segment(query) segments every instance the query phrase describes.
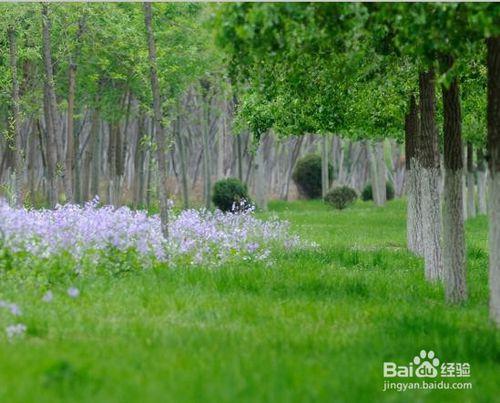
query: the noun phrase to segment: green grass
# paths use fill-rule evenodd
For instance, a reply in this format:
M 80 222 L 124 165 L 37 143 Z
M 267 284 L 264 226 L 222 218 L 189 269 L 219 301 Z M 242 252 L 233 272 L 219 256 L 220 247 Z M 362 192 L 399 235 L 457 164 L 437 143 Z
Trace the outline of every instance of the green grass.
M 500 361 L 499 334 L 487 320 L 487 283 L 486 220 L 483 216 L 467 222 L 469 303 L 458 308 L 443 303 L 443 288 L 424 282 L 422 262 L 406 251 L 405 206 L 402 201 L 392 201 L 384 209 L 360 202 L 345 211 L 332 211 L 319 202 L 272 202 L 270 212 L 290 221 L 295 232 L 321 245 L 317 251 L 290 252 L 277 256 L 274 266 L 242 264 L 216 270 L 159 268 L 116 275 L 98 275 L 81 278 L 75 283 L 83 293 L 74 301 L 64 295 L 70 280 L 62 280 L 52 287 L 56 294 L 53 303 L 41 303 L 40 279 L 5 274 L 0 286 L 0 297 L 18 302 L 24 310 L 23 320 L 29 328 L 25 338 L 11 342 L 0 340 L 0 402 L 268 402 L 479 401 L 498 402 Z M 444 361 L 471 363 L 472 391 L 437 391 L 383 392 L 382 366 L 384 361 L 407 363 L 422 349 L 432 349 Z

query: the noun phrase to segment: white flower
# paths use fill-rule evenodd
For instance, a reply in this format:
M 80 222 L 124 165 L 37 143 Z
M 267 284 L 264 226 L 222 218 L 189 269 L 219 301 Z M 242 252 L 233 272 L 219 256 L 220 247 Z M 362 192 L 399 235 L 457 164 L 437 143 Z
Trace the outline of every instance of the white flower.
M 6 329 L 7 336 L 10 340 L 15 337 L 24 335 L 25 332 L 27 328 L 26 325 L 19 323 L 20 324 L 11 325 L 7 326 Z
M 68 295 L 72 298 L 76 298 L 80 295 L 80 291 L 75 287 L 70 287 L 67 291 Z
M 47 291 L 44 295 L 42 299 L 45 302 L 51 302 L 53 299 L 53 295 L 52 291 L 48 290 L 50 291 Z

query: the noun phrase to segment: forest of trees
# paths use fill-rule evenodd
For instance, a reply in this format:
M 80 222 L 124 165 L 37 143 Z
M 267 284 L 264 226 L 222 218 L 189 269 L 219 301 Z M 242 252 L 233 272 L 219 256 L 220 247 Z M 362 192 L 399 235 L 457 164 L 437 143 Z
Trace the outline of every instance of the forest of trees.
M 156 208 L 160 212 L 164 236 L 168 236 L 168 198 L 186 208 L 194 203 L 211 208 L 212 183 L 221 178 L 233 176 L 248 184 L 259 208 L 265 209 L 268 197 L 286 199 L 296 196 L 291 179 L 296 160 L 307 153 L 319 153 L 323 160 L 323 195 L 329 188 L 328 163 L 332 163 L 335 184 L 347 184 L 359 191 L 370 181 L 376 205 L 384 205 L 386 180 L 393 183 L 397 196 L 406 195 L 408 202 L 408 248 L 424 258 L 426 279 L 444 282 L 448 302 L 457 303 L 467 300 L 464 219 L 489 212 L 490 308 L 491 318 L 500 324 L 500 6 L 493 3 L 467 4 L 253 3 L 214 4 L 186 3 L 2 4 L 0 8 L 0 177 L 2 195 L 17 206 L 54 208 L 58 203 L 83 203 L 97 196 L 106 204 Z

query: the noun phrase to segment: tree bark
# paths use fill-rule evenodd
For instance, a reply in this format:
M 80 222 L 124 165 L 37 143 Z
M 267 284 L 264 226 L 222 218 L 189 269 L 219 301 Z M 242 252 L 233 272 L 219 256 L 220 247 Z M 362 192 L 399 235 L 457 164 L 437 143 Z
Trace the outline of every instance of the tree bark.
M 286 201 L 288 200 L 290 183 L 292 178 L 293 170 L 296 162 L 299 156 L 304 137 L 305 136 L 300 136 L 297 138 L 295 138 L 294 145 L 291 151 L 287 163 L 288 161 L 286 172 L 284 185 L 282 189 L 281 195 L 281 199 Z
M 107 201 L 109 205 L 115 205 L 116 202 L 115 197 L 115 183 L 117 179 L 116 164 L 116 160 L 117 148 L 116 146 L 117 140 L 116 140 L 118 124 L 116 123 L 110 123 L 108 126 L 109 139 L 108 146 L 108 150 L 107 154 L 108 158 L 107 163 L 108 161 L 108 199 Z
M 410 97 L 409 111 L 405 121 L 405 158 L 407 181 L 406 180 L 407 204 L 407 232 L 408 246 L 409 250 L 418 255 L 423 257 L 423 225 L 421 191 L 421 183 L 419 179 L 419 165 L 416 159 L 417 145 L 419 137 L 419 117 L 418 108 L 414 97 Z
M 203 152 L 203 168 L 204 200 L 206 209 L 210 209 L 211 205 L 211 151 L 209 134 L 210 120 L 209 108 L 210 100 L 208 92 L 210 91 L 208 83 L 204 85 L 202 82 L 202 87 L 203 97 L 201 109 L 202 111 L 202 130 Z
M 137 127 L 138 131 L 137 132 L 135 145 L 134 152 L 134 179 L 133 183 L 134 195 L 134 205 L 136 209 L 140 208 L 143 204 L 144 185 L 145 169 L 144 163 L 145 157 L 145 153 L 144 146 L 142 142 L 143 137 L 146 130 L 145 118 L 141 112 L 138 117 Z
M 152 89 L 155 126 L 155 137 L 157 148 L 157 155 L 159 174 L 159 186 L 160 214 L 162 233 L 165 238 L 168 238 L 169 233 L 168 226 L 169 216 L 167 175 L 166 152 L 166 137 L 163 124 L 163 117 L 159 83 L 157 71 L 156 48 L 152 26 L 152 8 L 150 3 L 144 2 L 144 9 L 145 24 L 147 36 L 149 61 L 150 67 L 151 89 Z
M 260 140 L 256 153 L 256 156 L 254 164 L 255 182 L 256 203 L 258 208 L 262 210 L 266 211 L 268 207 L 267 204 L 268 201 L 267 196 L 267 168 L 265 162 L 265 153 L 266 143 L 268 139 L 269 134 L 265 134 Z
M 459 303 L 467 299 L 466 273 L 465 244 L 464 221 L 462 213 L 462 180 L 463 170 L 461 124 L 461 110 L 458 79 L 454 78 L 449 88 L 442 86 L 442 91 L 444 115 L 444 162 L 445 168 L 444 191 L 443 222 L 443 263 L 446 300 L 451 303 Z M 450 56 L 445 61 L 448 69 L 452 67 L 453 62 Z
M 375 155 L 377 175 L 377 181 L 378 191 L 377 191 L 379 198 L 378 205 L 383 206 L 387 200 L 386 189 L 386 167 L 384 153 L 384 144 L 383 140 L 377 140 L 375 143 Z
M 373 200 L 376 206 L 379 206 L 383 205 L 382 201 L 382 197 L 380 193 L 380 189 L 379 182 L 380 179 L 377 170 L 377 162 L 376 157 L 373 146 L 369 140 L 365 141 L 365 146 L 368 158 L 370 177 L 371 186 L 372 190 L 372 194 Z
M 486 193 L 487 173 L 485 163 L 484 153 L 482 148 L 478 148 L 476 152 L 477 154 L 477 176 L 478 210 L 478 214 L 483 215 L 487 214 L 487 197 Z
M 17 77 L 17 39 L 15 30 L 11 26 L 7 31 L 7 35 L 9 39 L 9 54 L 10 68 L 12 80 L 12 108 L 13 120 L 12 124 L 14 131 L 14 141 L 12 142 L 14 147 L 12 155 L 14 159 L 13 163 L 14 171 L 14 177 L 15 187 L 14 191 L 15 197 L 15 205 L 22 208 L 23 202 L 23 181 L 24 159 L 24 152 L 22 143 L 21 128 L 21 118 L 19 90 L 19 81 Z
M 181 132 L 180 121 L 180 117 L 176 118 L 175 130 L 175 134 L 177 142 L 179 153 L 180 164 L 182 187 L 183 201 L 183 205 L 185 209 L 189 209 L 189 192 L 188 181 L 186 157 L 186 151 Z
M 322 135 L 321 137 L 322 163 L 321 179 L 322 183 L 322 198 L 324 199 L 329 189 L 329 185 L 330 181 L 328 169 L 329 164 L 328 149 L 328 139 L 326 135 Z
M 489 225 L 489 274 L 490 296 L 490 316 L 496 325 L 500 327 L 500 36 L 492 37 L 487 40 L 488 95 L 487 118 L 488 131 L 487 142 L 487 151 L 489 171 L 489 214 L 490 218 Z
M 436 122 L 435 74 L 433 69 L 419 74 L 420 107 L 421 125 L 419 147 L 418 162 L 421 167 L 421 182 L 423 225 L 423 246 L 426 278 L 430 281 L 435 281 L 442 278 L 441 228 L 441 216 L 439 186 L 440 182 L 440 163 Z
M 74 202 L 74 195 L 73 191 L 74 181 L 74 164 L 75 158 L 74 135 L 74 106 L 75 98 L 76 76 L 76 65 L 70 57 L 68 77 L 69 81 L 68 90 L 68 102 L 67 119 L 66 142 L 66 152 L 64 176 L 63 178 L 66 197 L 68 202 Z
M 13 152 L 13 162 L 15 186 L 14 192 L 15 198 L 15 205 L 22 207 L 24 201 L 22 184 L 23 180 L 24 158 L 24 151 L 22 146 L 21 125 L 20 100 L 18 75 L 17 72 L 18 57 L 16 33 L 13 27 L 8 27 L 8 36 L 10 52 L 10 63 L 12 82 L 12 104 L 13 120 L 12 124 L 13 128 L 13 134 L 14 138 L 12 143 L 14 147 Z
M 226 108 L 224 108 L 222 112 L 222 117 L 219 132 L 218 130 L 217 149 L 217 179 L 219 180 L 224 178 L 224 158 L 225 154 L 224 152 L 225 148 L 226 128 Z
M 475 201 L 475 176 L 473 162 L 473 146 L 471 142 L 468 142 L 467 145 L 467 217 L 472 218 L 476 216 Z
M 243 171 L 242 150 L 241 137 L 241 133 L 238 133 L 236 136 L 237 157 L 237 166 L 238 178 L 242 183 L 243 181 Z
M 48 203 L 50 208 L 54 208 L 58 200 L 56 177 L 57 155 L 56 128 L 55 129 L 56 113 L 56 103 L 54 85 L 51 49 L 51 24 L 49 15 L 48 4 L 42 3 L 42 19 L 43 57 L 45 73 L 44 94 L 44 108 L 46 124 L 47 138 L 47 177 Z
M 93 122 L 91 132 L 91 151 L 92 155 L 91 160 L 92 160 L 91 177 L 91 184 L 90 189 L 91 193 L 89 198 L 93 198 L 99 195 L 100 169 L 101 152 L 100 137 L 101 130 L 100 129 L 100 114 L 98 109 L 96 108 L 94 112 Z

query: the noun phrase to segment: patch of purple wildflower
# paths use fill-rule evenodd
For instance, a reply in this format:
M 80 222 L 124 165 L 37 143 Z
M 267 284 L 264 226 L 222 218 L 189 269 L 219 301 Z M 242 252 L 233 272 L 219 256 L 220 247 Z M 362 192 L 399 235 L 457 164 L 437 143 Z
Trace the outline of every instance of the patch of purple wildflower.
M 144 211 L 135 211 L 125 207 L 115 208 L 111 206 L 98 207 L 98 199 L 81 207 L 76 205 L 57 206 L 55 210 L 32 210 L 11 208 L 5 203 L 0 204 L 0 234 L 2 238 L 3 246 L 13 251 L 26 251 L 36 256 L 47 257 L 65 252 L 71 255 L 78 260 L 86 254 L 104 251 L 113 248 L 122 251 L 133 249 L 143 257 L 169 262 L 174 265 L 178 262 L 214 266 L 233 258 L 263 260 L 269 257 L 271 248 L 278 247 L 287 249 L 308 246 L 296 236 L 290 235 L 288 223 L 274 218 L 263 220 L 257 218 L 253 213 L 253 209 L 245 209 L 237 213 L 224 213 L 218 210 L 212 212 L 205 210 L 185 210 L 171 217 L 169 228 L 170 236 L 168 240 L 162 237 L 159 216 L 148 216 Z

